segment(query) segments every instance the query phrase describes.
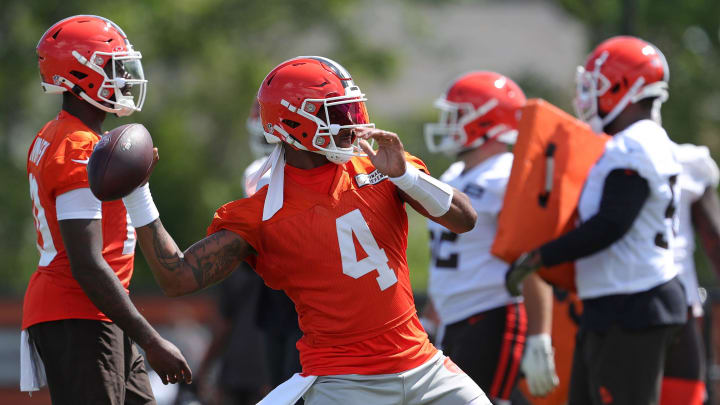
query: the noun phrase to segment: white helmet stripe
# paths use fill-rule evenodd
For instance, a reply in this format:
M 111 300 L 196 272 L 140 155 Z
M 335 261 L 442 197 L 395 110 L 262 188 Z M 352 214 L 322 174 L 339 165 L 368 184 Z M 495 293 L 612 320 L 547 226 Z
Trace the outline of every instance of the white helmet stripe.
M 336 62 L 328 58 L 323 57 L 319 56 L 302 56 L 298 58 L 305 58 L 317 60 L 331 68 L 338 76 L 340 78 L 344 88 L 354 86 L 354 83 L 350 74 L 343 66 Z

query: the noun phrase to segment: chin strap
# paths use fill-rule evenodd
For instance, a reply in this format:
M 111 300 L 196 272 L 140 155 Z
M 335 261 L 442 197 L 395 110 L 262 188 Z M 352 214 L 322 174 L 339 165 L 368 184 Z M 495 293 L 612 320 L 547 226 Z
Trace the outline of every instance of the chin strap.
M 257 184 L 268 170 L 272 171 L 264 204 L 263 215 L 262 221 L 270 219 L 278 211 L 282 208 L 284 197 L 284 172 L 285 162 L 284 149 L 281 143 L 277 143 L 273 151 L 260 168 L 254 173 L 249 176 L 246 182 L 247 195 L 253 195 L 256 191 Z

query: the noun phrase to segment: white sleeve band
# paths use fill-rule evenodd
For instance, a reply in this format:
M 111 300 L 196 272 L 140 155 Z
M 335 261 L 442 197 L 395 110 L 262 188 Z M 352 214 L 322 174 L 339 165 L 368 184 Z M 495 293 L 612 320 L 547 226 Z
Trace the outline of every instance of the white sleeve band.
M 123 202 L 130 217 L 132 226 L 137 228 L 148 224 L 159 218 L 159 213 L 153 201 L 153 199 L 149 189 L 149 184 L 147 183 L 143 186 L 139 187 L 127 196 L 123 198 Z
M 94 196 L 89 188 L 80 188 L 66 192 L 56 197 L 56 214 L 57 220 L 82 219 L 98 219 L 102 218 L 102 203 Z
M 405 173 L 401 177 L 389 178 L 395 185 L 423 206 L 432 217 L 440 217 L 449 211 L 451 205 L 453 194 L 453 188 L 447 184 L 440 181 L 426 174 L 410 164 L 407 164 Z

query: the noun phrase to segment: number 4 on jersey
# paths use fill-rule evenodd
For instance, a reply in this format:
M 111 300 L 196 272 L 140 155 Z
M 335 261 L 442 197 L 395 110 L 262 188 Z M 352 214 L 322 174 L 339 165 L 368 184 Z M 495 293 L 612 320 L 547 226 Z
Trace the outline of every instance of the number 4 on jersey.
M 377 281 L 381 291 L 383 291 L 397 282 L 397 278 L 394 271 L 388 266 L 388 259 L 384 250 L 379 247 L 360 211 L 356 209 L 336 219 L 337 234 L 342 261 L 343 273 L 357 279 L 374 270 L 378 271 Z M 368 256 L 358 262 L 355 246 L 353 239 L 353 233 Z

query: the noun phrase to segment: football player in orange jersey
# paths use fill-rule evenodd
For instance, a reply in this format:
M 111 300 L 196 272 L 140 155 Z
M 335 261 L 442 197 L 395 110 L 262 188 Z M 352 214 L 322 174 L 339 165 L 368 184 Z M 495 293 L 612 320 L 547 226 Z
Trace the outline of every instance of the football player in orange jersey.
M 37 270 L 31 277 L 24 300 L 21 347 L 21 390 L 36 391 L 47 379 L 53 404 L 101 403 L 106 404 L 155 404 L 142 357 L 133 343 L 139 344 L 145 351 L 147 360 L 165 382 L 190 381 L 190 370 L 180 351 L 156 332 L 129 300 L 127 289 L 133 272 L 135 232 L 122 201 L 101 202 L 90 192 L 86 167 L 92 150 L 100 138 L 101 127 L 107 113 L 126 116 L 142 107 L 146 84 L 140 62 L 141 57 L 118 26 L 103 17 L 80 15 L 67 18 L 53 25 L 41 38 L 36 48 L 44 92 L 63 95 L 62 109 L 56 118 L 47 123 L 37 135 L 29 149 L 27 167 L 40 259 Z
M 228 203 L 217 211 L 206 237 L 182 252 L 161 225 L 147 185 L 137 189 L 126 200 L 131 218 L 141 216 L 156 219 L 137 230 L 140 244 L 159 284 L 171 297 L 191 293 L 223 279 L 245 259 L 270 287 L 283 290 L 295 303 L 303 336 L 297 343 L 303 370 L 270 394 L 262 403 L 291 404 L 303 394 L 307 404 L 490 404 L 482 390 L 462 371 L 432 346 L 418 319 L 413 300 L 406 255 L 408 224 L 405 203 L 457 233 L 467 232 L 474 226 L 477 216 L 465 194 L 429 176 L 422 161 L 406 153 L 397 134 L 377 129 L 369 122 L 364 96 L 342 65 L 323 57 L 299 57 L 280 64 L 265 77 L 258 92 L 264 135 L 277 144 L 269 159 L 249 182 L 249 195 L 261 175 L 272 167 L 271 182 L 250 197 Z M 366 140 L 374 140 L 380 146 L 374 151 Z

